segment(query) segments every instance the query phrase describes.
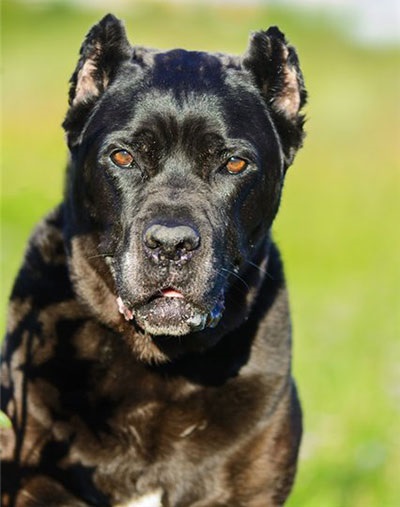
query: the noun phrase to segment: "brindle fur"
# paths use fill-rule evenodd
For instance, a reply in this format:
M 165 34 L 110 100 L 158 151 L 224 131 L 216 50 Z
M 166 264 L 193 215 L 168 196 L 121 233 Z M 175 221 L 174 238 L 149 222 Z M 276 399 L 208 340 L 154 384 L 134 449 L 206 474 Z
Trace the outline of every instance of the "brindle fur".
M 223 281 L 226 311 L 216 329 L 179 337 L 153 337 L 122 317 L 116 303 L 118 281 L 100 245 L 111 236 L 114 246 L 120 232 L 99 226 L 99 220 L 77 218 L 84 199 L 88 216 L 105 214 L 93 196 L 82 195 L 74 179 L 81 163 L 77 161 L 84 123 L 116 79 L 114 64 L 133 57 L 120 23 L 110 15 L 92 29 L 82 48 L 81 59 L 72 80 L 69 112 L 65 124 L 72 155 L 64 203 L 44 219 L 34 232 L 12 292 L 2 362 L 2 407 L 13 422 L 13 430 L 3 430 L 2 498 L 4 507 L 63 506 L 122 506 L 154 491 L 159 491 L 162 507 L 261 507 L 282 505 L 290 492 L 294 478 L 301 433 L 301 412 L 291 374 L 291 332 L 287 294 L 278 250 L 270 238 L 269 230 L 279 203 L 283 175 L 301 143 L 303 119 L 299 112 L 306 99 L 296 55 L 277 29 L 255 34 L 244 58 L 216 55 L 223 69 L 232 69 L 232 75 L 249 76 L 244 86 L 255 96 L 254 110 L 264 101 L 268 135 L 278 141 L 272 143 L 278 169 L 271 168 L 260 192 L 241 202 L 240 220 L 233 225 L 228 212 L 227 225 L 219 222 L 217 236 L 225 237 L 222 247 L 206 228 L 204 244 L 227 255 L 240 249 L 241 268 Z M 213 272 L 202 283 L 200 261 L 192 260 L 187 272 L 196 288 L 211 283 Z M 156 66 L 153 51 L 135 47 L 135 58 L 141 65 Z M 219 213 L 205 191 L 201 198 L 217 218 Z M 214 115 L 210 103 L 202 97 L 207 117 Z M 239 248 L 236 228 L 244 230 Z M 178 191 L 174 197 L 190 206 Z M 193 84 L 194 94 L 199 93 L 199 82 Z M 196 136 L 204 129 L 197 121 Z M 189 145 L 196 143 L 189 131 Z M 115 207 L 106 195 L 104 203 Z M 250 233 L 252 221 L 259 221 Z M 99 195 L 106 191 L 99 184 Z M 119 92 L 117 85 L 111 95 Z

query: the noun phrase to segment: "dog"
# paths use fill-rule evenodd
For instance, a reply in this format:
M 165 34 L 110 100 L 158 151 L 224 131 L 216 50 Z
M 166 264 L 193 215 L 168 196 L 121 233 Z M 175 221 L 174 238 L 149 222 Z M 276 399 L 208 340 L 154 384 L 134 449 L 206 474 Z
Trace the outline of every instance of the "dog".
M 30 507 L 47 506 L 270 507 L 284 504 L 293 484 L 302 430 L 301 411 L 291 371 L 291 330 L 288 300 L 280 254 L 271 237 L 271 226 L 279 206 L 286 171 L 303 142 L 305 87 L 296 52 L 276 26 L 252 34 L 247 51 L 241 56 L 180 50 L 160 51 L 129 44 L 122 22 L 109 14 L 90 30 L 81 48 L 79 61 L 70 81 L 69 108 L 63 124 L 70 152 L 63 202 L 38 225 L 33 234 L 11 295 L 2 363 L 2 407 L 12 422 L 12 429 L 3 430 L 3 506 Z

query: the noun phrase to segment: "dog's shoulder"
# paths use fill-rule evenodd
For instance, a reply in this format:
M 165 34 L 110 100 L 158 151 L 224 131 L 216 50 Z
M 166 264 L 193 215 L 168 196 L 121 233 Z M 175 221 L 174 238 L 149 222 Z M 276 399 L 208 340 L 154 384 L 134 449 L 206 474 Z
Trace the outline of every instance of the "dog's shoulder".
M 29 241 L 22 266 L 19 272 L 12 290 L 10 299 L 12 320 L 11 327 L 15 327 L 14 319 L 22 318 L 21 304 L 28 304 L 39 309 L 55 302 L 72 298 L 71 286 L 68 279 L 68 272 L 62 232 L 63 223 L 62 214 L 62 207 L 60 206 L 47 215 L 35 228 Z
M 2 407 L 8 410 L 7 404 L 12 401 L 16 392 L 22 387 L 22 375 L 30 376 L 36 363 L 45 361 L 50 356 L 55 345 L 54 327 L 68 317 L 82 317 L 84 310 L 75 299 L 70 279 L 62 232 L 63 227 L 62 206 L 59 206 L 45 217 L 35 228 L 28 243 L 23 262 L 11 291 L 7 319 L 7 333 L 2 349 Z

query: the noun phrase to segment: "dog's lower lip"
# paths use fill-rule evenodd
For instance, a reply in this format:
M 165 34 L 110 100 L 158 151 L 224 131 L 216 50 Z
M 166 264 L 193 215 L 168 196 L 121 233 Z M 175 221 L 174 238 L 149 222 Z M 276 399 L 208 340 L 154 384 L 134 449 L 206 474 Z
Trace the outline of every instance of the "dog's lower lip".
M 149 303 L 150 302 L 160 298 L 169 298 L 184 299 L 184 295 L 179 291 L 175 289 L 171 288 L 167 288 L 159 291 L 159 292 L 149 299 Z M 127 321 L 133 320 L 134 316 L 133 311 L 129 308 L 129 304 L 126 304 L 120 296 L 118 296 L 116 301 L 117 301 L 118 310 L 120 314 L 122 314 Z
M 221 319 L 224 309 L 224 294 L 222 290 L 215 305 L 211 311 L 206 312 L 200 311 L 187 302 L 185 304 L 185 297 L 179 290 L 172 288 L 161 289 L 157 294 L 150 298 L 142 310 L 136 310 L 128 308 L 129 302 L 125 304 L 121 297 L 117 297 L 117 303 L 119 312 L 124 316 L 126 321 L 132 321 L 134 318 L 141 326 L 155 315 L 154 309 L 149 308 L 145 309 L 148 305 L 158 304 L 164 319 L 169 310 L 175 311 L 179 308 L 182 313 L 181 318 L 181 324 L 188 325 L 188 332 L 196 332 L 204 330 L 206 328 L 215 328 Z M 165 304 L 169 305 L 168 300 L 174 305 L 173 299 L 177 300 L 175 304 L 184 306 L 165 306 Z

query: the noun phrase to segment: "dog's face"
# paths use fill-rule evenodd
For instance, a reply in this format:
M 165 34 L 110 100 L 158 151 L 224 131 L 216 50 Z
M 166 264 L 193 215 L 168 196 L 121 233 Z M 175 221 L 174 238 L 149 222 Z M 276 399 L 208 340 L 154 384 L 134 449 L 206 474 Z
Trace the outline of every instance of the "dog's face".
M 162 360 L 180 351 L 211 346 L 219 336 L 242 321 L 251 306 L 260 276 L 256 266 L 263 262 L 269 229 L 278 208 L 285 171 L 302 140 L 302 118 L 298 113 L 305 99 L 301 75 L 294 52 L 276 29 L 254 35 L 246 56 L 238 57 L 176 50 L 163 53 L 129 46 L 120 23 L 109 15 L 91 30 L 81 50 L 81 58 L 72 80 L 69 111 L 65 122 L 71 153 L 66 199 L 67 233 L 71 245 L 70 262 L 78 291 L 104 321 L 117 327 L 127 336 L 136 352 L 145 360 Z M 99 297 L 105 285 L 108 296 Z

